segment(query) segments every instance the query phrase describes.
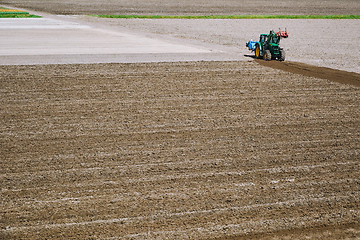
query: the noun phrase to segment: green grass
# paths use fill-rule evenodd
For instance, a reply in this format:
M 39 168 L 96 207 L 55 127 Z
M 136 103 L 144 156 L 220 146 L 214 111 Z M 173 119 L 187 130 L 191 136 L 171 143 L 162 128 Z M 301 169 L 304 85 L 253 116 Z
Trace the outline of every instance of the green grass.
M 198 16 L 180 16 L 158 15 L 90 15 L 93 16 L 103 18 L 124 18 L 129 19 L 134 18 L 157 19 L 360 19 L 360 15 L 220 15 Z
M 23 11 L 19 11 L 2 7 L 0 7 L 0 14 L 0 18 L 41 18 L 41 16 L 34 15 L 27 13 L 29 12 Z M 1 11 L 2 10 L 10 10 L 8 11 Z
M 41 16 L 34 15 L 30 14 L 0 14 L 0 18 L 41 18 Z

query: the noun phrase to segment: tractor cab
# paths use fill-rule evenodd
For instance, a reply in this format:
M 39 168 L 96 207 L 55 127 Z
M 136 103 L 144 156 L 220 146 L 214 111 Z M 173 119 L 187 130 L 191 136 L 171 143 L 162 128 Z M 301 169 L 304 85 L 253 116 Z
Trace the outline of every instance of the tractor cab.
M 267 42 L 268 36 L 268 34 L 262 34 L 261 33 L 259 42 L 263 44 L 266 42 Z
M 261 33 L 259 42 L 264 45 L 264 44 L 269 45 L 269 44 L 271 45 L 276 44 L 278 45 L 280 40 L 280 36 L 279 38 L 272 30 L 270 33 L 271 34 L 262 34 Z
M 270 44 L 279 44 L 280 38 L 279 38 L 275 35 L 271 35 L 271 37 L 269 37 L 268 42 Z

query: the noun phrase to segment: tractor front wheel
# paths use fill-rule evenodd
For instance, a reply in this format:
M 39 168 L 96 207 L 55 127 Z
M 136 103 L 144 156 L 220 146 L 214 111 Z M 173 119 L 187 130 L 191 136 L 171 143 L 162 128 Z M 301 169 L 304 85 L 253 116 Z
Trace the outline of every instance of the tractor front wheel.
M 280 50 L 280 55 L 279 60 L 281 61 L 285 61 L 285 51 L 284 50 Z
M 260 58 L 260 49 L 259 45 L 257 45 L 255 51 L 255 56 L 256 58 Z
M 269 61 L 272 59 L 271 53 L 270 50 L 265 50 L 264 55 L 264 60 Z

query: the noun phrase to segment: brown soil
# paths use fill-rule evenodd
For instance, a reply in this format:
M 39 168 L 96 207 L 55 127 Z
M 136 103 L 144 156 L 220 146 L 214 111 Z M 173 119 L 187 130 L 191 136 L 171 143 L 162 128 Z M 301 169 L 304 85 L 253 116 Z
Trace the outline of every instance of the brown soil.
M 249 234 L 245 236 L 237 236 L 217 238 L 213 240 L 239 240 L 270 239 L 274 240 L 283 239 L 320 239 L 324 240 L 331 239 L 344 239 L 346 235 L 348 239 L 357 239 L 360 231 L 358 230 L 359 226 L 358 224 L 347 224 L 343 225 L 329 226 L 324 226 L 318 227 L 318 226 L 301 229 L 292 229 L 288 230 L 276 231 L 269 233 L 265 232 L 253 234 Z
M 20 66 L 0 66 L 1 91 L 0 96 L 0 133 L 1 237 L 8 239 L 235 239 L 241 238 L 290 239 L 356 239 L 360 238 L 360 178 L 359 167 L 360 87 L 338 83 L 269 68 L 252 61 L 248 62 L 214 62 Z
M 257 64 L 258 63 L 264 66 L 273 68 L 278 69 L 292 73 L 299 74 L 305 76 L 319 78 L 337 82 L 345 84 L 349 84 L 360 87 L 360 74 L 352 72 L 343 71 L 329 68 L 315 66 L 303 63 L 297 62 L 285 61 L 287 62 L 271 61 L 257 60 Z
M 63 0 L 65 1 L 51 0 L 43 1 L 43 0 L 4 0 L 0 3 L 25 8 L 57 14 L 167 14 L 176 15 L 187 14 L 196 15 L 219 14 L 359 14 L 360 10 L 360 5 L 358 0 L 345 0 L 341 1 L 335 0 L 320 1 L 306 0 L 270 0 L 224 0 L 220 1 L 216 0 L 168 0 L 166 1 L 156 0 L 145 1 L 139 0 Z

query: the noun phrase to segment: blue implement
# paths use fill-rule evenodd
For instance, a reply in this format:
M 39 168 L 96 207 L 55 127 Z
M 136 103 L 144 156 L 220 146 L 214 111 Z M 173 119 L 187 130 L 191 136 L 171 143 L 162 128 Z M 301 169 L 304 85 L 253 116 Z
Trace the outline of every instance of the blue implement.
M 257 41 L 254 41 L 250 40 L 250 41 L 246 43 L 246 48 L 247 46 L 249 50 L 254 51 L 255 51 L 256 46 L 255 48 L 256 42 Z

